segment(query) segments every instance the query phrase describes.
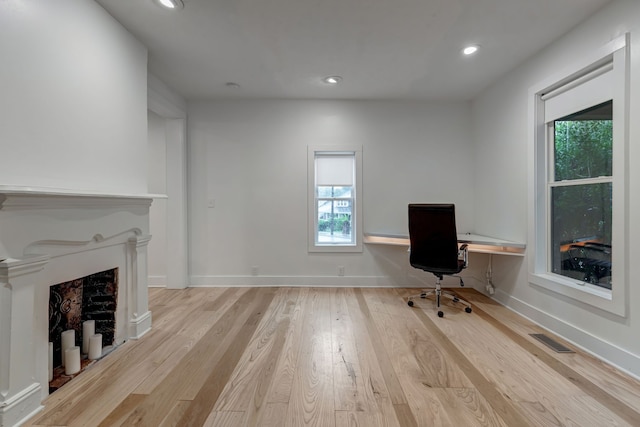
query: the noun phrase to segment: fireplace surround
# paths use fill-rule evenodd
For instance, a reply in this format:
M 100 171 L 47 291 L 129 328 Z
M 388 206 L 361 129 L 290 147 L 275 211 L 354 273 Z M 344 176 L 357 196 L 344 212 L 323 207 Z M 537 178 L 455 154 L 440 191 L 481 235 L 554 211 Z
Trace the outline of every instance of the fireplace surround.
M 151 328 L 151 314 L 148 309 L 147 270 L 147 245 L 149 241 L 149 208 L 153 198 L 147 195 L 110 194 L 0 186 L 0 426 L 13 426 L 32 416 L 42 408 L 41 402 L 48 396 L 49 287 L 117 267 L 119 286 L 116 305 L 114 342 L 117 346 L 130 339 L 139 338 Z

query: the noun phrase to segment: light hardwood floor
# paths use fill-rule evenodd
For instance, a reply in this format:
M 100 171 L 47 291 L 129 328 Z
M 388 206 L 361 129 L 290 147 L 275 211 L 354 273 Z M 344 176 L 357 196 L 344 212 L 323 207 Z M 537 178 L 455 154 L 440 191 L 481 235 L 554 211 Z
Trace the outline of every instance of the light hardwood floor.
M 555 353 L 528 335 L 545 331 L 475 291 L 458 292 L 474 306 L 471 315 L 453 307 L 445 307 L 445 318 L 437 317 L 431 300 L 421 300 L 411 309 L 403 298 L 416 291 L 407 289 L 313 288 L 191 288 L 184 290 L 150 289 L 150 304 L 153 315 L 153 329 L 141 339 L 125 343 L 48 398 L 43 409 L 27 426 L 337 426 L 458 426 L 640 426 L 640 383 L 581 351 L 570 354 Z

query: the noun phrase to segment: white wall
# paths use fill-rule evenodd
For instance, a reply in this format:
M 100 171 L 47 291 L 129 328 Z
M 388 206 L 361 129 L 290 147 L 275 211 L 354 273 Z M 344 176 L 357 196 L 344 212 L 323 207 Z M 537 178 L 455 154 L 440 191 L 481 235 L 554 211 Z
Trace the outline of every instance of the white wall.
M 640 371 L 640 290 L 637 285 L 640 267 L 636 260 L 640 258 L 640 247 L 634 243 L 640 241 L 640 158 L 640 122 L 634 119 L 640 115 L 640 3 L 635 0 L 617 0 L 548 48 L 503 78 L 475 100 L 472 107 L 476 160 L 476 232 L 519 241 L 526 241 L 528 224 L 527 199 L 527 171 L 528 167 L 527 148 L 529 134 L 528 99 L 529 88 L 567 68 L 588 54 L 627 32 L 631 32 L 631 64 L 629 161 L 630 167 L 629 191 L 630 243 L 629 254 L 631 279 L 628 298 L 628 315 L 623 318 L 604 312 L 529 284 L 527 278 L 527 260 L 508 257 L 494 257 L 494 273 L 498 299 L 515 309 L 638 376 Z
M 149 286 L 166 286 L 168 253 L 167 240 L 167 198 L 155 198 L 150 208 L 150 228 L 153 238 L 148 246 L 148 262 Z M 150 193 L 164 195 L 167 191 L 167 141 L 165 129 L 165 119 L 148 110 L 148 184 Z
M 409 267 L 406 248 L 365 245 L 363 254 L 312 254 L 307 252 L 307 145 L 340 144 L 363 145 L 363 230 L 367 233 L 407 234 L 407 204 L 411 202 L 454 202 L 457 206 L 459 231 L 474 231 L 473 162 L 475 154 L 471 141 L 470 106 L 464 103 L 368 102 L 346 101 L 274 101 L 229 101 L 193 103 L 189 104 L 190 192 L 190 225 L 191 283 L 195 285 L 226 284 L 272 284 L 381 285 L 432 282 L 432 278 Z M 345 266 L 345 277 L 337 277 L 339 266 Z M 252 277 L 252 266 L 258 266 L 258 277 Z M 465 272 L 470 277 L 476 273 L 472 269 Z M 210 201 L 215 207 L 207 208 Z
M 146 151 L 147 147 L 146 102 L 146 48 L 139 43 L 94 1 L 80 0 L 5 0 L 0 3 L 0 166 L 0 185 L 61 188 L 75 190 L 134 194 L 147 193 Z

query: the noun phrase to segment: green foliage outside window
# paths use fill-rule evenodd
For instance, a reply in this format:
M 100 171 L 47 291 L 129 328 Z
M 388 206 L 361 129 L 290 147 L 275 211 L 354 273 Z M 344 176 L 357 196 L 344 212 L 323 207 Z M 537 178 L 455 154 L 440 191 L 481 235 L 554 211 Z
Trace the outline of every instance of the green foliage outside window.
M 555 121 L 555 181 L 575 179 L 592 178 L 602 176 L 611 176 L 612 172 L 612 120 L 583 120 L 579 121 Z

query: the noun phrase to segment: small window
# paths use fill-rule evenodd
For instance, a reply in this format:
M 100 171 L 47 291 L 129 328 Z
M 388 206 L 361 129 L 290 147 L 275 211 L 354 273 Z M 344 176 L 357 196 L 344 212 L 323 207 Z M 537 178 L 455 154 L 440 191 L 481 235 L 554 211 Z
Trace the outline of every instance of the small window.
M 360 166 L 361 150 L 357 149 L 353 150 L 329 148 L 309 148 L 309 197 L 310 205 L 309 209 L 310 217 L 309 250 L 315 252 L 332 252 L 361 251 L 362 247 L 359 229 L 360 205 L 359 201 L 360 187 Z

